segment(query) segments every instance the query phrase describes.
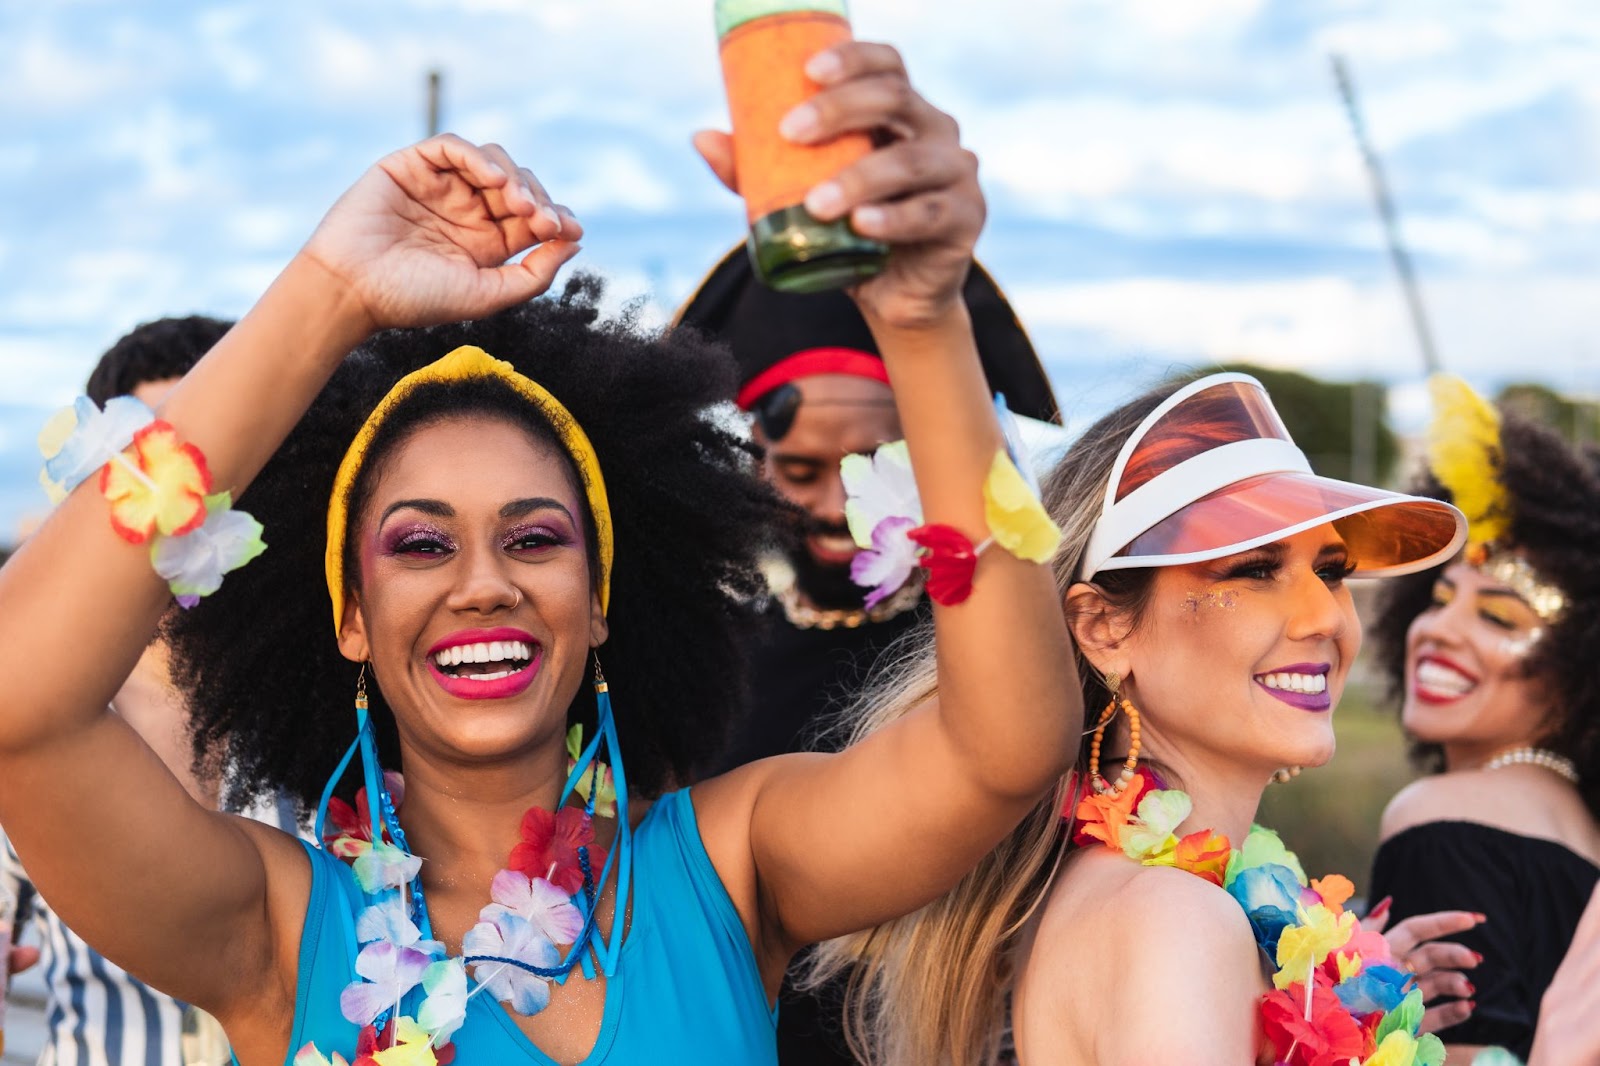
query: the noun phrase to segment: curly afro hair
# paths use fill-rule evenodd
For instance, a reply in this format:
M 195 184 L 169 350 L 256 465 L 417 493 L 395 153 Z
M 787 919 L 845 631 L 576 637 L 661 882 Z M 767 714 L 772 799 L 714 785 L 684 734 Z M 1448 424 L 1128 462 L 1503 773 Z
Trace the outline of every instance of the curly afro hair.
M 1557 727 L 1538 743 L 1573 759 L 1580 775 L 1580 790 L 1589 809 L 1600 817 L 1600 672 L 1595 669 L 1594 654 L 1600 647 L 1600 479 L 1600 450 L 1573 448 L 1549 428 L 1507 414 L 1502 425 L 1500 479 L 1511 497 L 1513 516 L 1510 538 L 1539 572 L 1560 585 L 1570 601 L 1565 613 L 1537 644 L 1526 665 L 1530 673 L 1547 678 L 1560 703 Z M 1429 607 L 1440 567 L 1384 582 L 1373 626 L 1369 626 L 1381 672 L 1387 677 L 1390 698 L 1398 704 L 1404 697 L 1407 631 L 1417 616 Z M 1436 771 L 1444 769 L 1440 746 L 1412 741 L 1412 759 L 1421 770 Z M 1450 493 L 1429 473 L 1412 490 L 1418 494 L 1449 501 Z
M 753 474 L 751 446 L 707 417 L 708 408 L 733 393 L 735 370 L 725 352 L 684 331 L 657 336 L 640 331 L 631 313 L 601 322 L 598 279 L 579 275 L 559 298 L 539 299 L 485 320 L 379 334 L 347 359 L 239 503 L 263 523 L 271 548 L 193 610 L 173 613 L 164 632 L 174 649 L 175 675 L 191 707 L 196 764 L 226 774 L 228 806 L 236 807 L 280 789 L 310 809 L 355 733 L 351 704 L 359 667 L 341 657 L 334 638 L 324 575 L 327 500 L 342 455 L 369 413 L 399 378 L 466 343 L 510 362 L 561 400 L 592 440 L 606 481 L 615 531 L 615 558 L 604 660 L 631 787 L 648 796 L 690 781 L 716 756 L 746 695 L 741 634 L 762 586 L 756 558 L 768 545 L 781 504 Z M 513 420 L 541 440 L 557 442 L 552 426 L 502 385 L 480 381 L 422 388 L 386 421 L 351 495 L 354 516 L 386 454 L 419 427 L 456 414 L 484 413 Z M 380 692 L 371 693 L 383 764 L 399 766 L 398 734 Z M 567 715 L 594 735 L 595 695 L 584 684 Z M 585 520 L 594 564 L 593 515 Z

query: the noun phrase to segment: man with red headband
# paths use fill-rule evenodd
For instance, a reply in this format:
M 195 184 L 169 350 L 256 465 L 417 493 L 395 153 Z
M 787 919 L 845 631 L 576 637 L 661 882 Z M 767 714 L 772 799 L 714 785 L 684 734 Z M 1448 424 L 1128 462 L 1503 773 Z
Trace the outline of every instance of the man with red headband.
M 843 292 L 802 295 L 777 293 L 756 282 L 743 244 L 724 256 L 680 312 L 677 322 L 729 345 L 741 371 L 737 405 L 752 416 L 752 436 L 764 451 L 763 475 L 797 510 L 789 541 L 767 569 L 771 598 L 764 627 L 753 635 L 751 670 L 756 686 L 750 712 L 732 739 L 723 770 L 775 754 L 814 748 L 827 715 L 850 701 L 885 648 L 928 615 L 920 577 L 869 609 L 864 602 L 868 590 L 851 581 L 851 564 L 859 549 L 847 529 L 840 461 L 903 437 L 886 371 L 864 319 Z M 1043 421 L 1059 422 L 1057 403 L 1032 345 L 994 281 L 974 263 L 964 291 L 990 390 L 1004 395 L 1012 412 Z M 779 1059 L 786 1066 L 850 1063 L 840 1033 L 839 1008 L 785 988 L 779 1026 Z
M 678 322 L 729 345 L 741 371 L 737 405 L 752 416 L 754 438 L 764 451 L 763 473 L 780 494 L 799 509 L 790 544 L 769 570 L 773 624 L 760 639 L 753 666 L 761 688 L 754 714 L 734 741 L 727 766 L 812 746 L 816 717 L 853 693 L 880 650 L 917 620 L 924 598 L 918 581 L 868 610 L 864 605 L 867 590 L 851 581 L 850 565 L 859 549 L 847 529 L 840 461 L 849 454 L 871 454 L 877 446 L 902 436 L 886 371 L 864 320 L 843 292 L 800 295 L 775 292 L 757 283 L 742 244 L 723 257 L 679 313 Z M 991 276 L 975 263 L 964 290 L 989 388 L 1004 395 L 1012 412 L 1043 421 L 1059 422 L 1057 403 L 1032 345 Z

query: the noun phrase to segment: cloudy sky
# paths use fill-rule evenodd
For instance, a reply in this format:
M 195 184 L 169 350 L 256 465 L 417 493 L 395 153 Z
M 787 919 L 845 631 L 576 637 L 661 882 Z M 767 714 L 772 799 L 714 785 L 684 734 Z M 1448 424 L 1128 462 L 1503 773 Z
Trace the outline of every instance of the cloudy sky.
M 1484 388 L 1524 378 L 1592 394 L 1600 391 L 1600 8 L 1576 0 L 854 0 L 857 34 L 898 43 L 926 95 L 955 114 L 982 161 L 992 218 L 979 253 L 1012 294 L 1071 414 L 1093 414 L 1171 368 L 1239 357 L 1336 378 L 1382 377 L 1400 418 L 1415 417 L 1420 361 L 1371 207 L 1365 175 L 1329 76 L 1329 53 L 1344 54 L 1359 80 L 1371 133 L 1388 166 L 1444 362 Z M 694 128 L 723 123 L 709 0 L 290 0 L 232 3 L 0 0 L 0 540 L 38 500 L 33 435 L 50 408 L 71 400 L 101 350 L 138 321 L 169 313 L 240 314 L 303 240 L 324 208 L 375 158 L 423 133 L 425 71 L 443 70 L 445 124 L 465 137 L 504 142 L 587 222 L 586 263 L 611 276 L 614 299 L 643 296 L 663 318 L 743 228 L 740 206 L 707 175 L 687 143 Z

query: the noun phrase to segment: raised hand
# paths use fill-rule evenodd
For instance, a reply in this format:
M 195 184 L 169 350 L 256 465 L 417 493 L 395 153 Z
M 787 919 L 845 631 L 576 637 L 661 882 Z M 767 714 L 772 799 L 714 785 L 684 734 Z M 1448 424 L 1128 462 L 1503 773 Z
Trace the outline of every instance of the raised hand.
M 480 317 L 545 292 L 561 265 L 576 255 L 583 228 L 569 210 L 554 203 L 530 170 L 519 167 L 499 145 L 476 146 L 447 133 L 393 153 L 376 163 L 328 212 L 302 252 L 346 283 L 375 329 L 422 325 Z M 532 251 L 517 264 L 506 261 L 531 247 Z
M 933 322 L 958 303 L 985 212 L 984 200 L 977 183 L 977 157 L 961 147 L 956 121 L 924 100 L 910 84 L 900 53 L 888 45 L 852 41 L 818 54 L 807 64 L 807 74 L 825 88 L 786 116 L 779 130 L 795 143 L 821 143 L 850 131 L 871 131 L 884 145 L 809 193 L 804 204 L 817 219 L 827 222 L 848 215 L 856 231 L 892 245 L 886 271 L 850 290 L 865 314 L 893 326 L 912 328 Z M 695 145 L 717 176 L 737 192 L 729 136 L 704 130 L 695 136 Z
M 1481 960 L 1477 954 L 1463 945 L 1438 938 L 1470 930 L 1485 921 L 1482 915 L 1464 911 L 1443 911 L 1411 916 L 1387 930 L 1388 915 L 1386 900 L 1362 921 L 1364 929 L 1384 933 L 1396 964 L 1415 976 L 1426 1006 L 1422 1022 L 1422 1032 L 1436 1032 L 1464 1021 L 1472 1014 L 1474 988 L 1465 971 L 1475 968 Z M 1438 1002 L 1441 997 L 1456 997 L 1447 1002 Z

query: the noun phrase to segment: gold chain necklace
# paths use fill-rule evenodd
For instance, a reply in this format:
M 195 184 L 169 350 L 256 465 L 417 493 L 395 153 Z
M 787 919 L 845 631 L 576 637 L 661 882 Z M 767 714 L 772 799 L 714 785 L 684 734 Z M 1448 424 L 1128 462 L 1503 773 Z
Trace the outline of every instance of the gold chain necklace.
M 915 607 L 922 598 L 923 582 L 919 573 L 904 586 L 869 610 L 865 608 L 841 609 L 822 609 L 801 603 L 797 586 L 791 583 L 774 591 L 774 595 L 790 624 L 797 628 L 826 630 L 858 628 L 865 624 L 885 622 Z

